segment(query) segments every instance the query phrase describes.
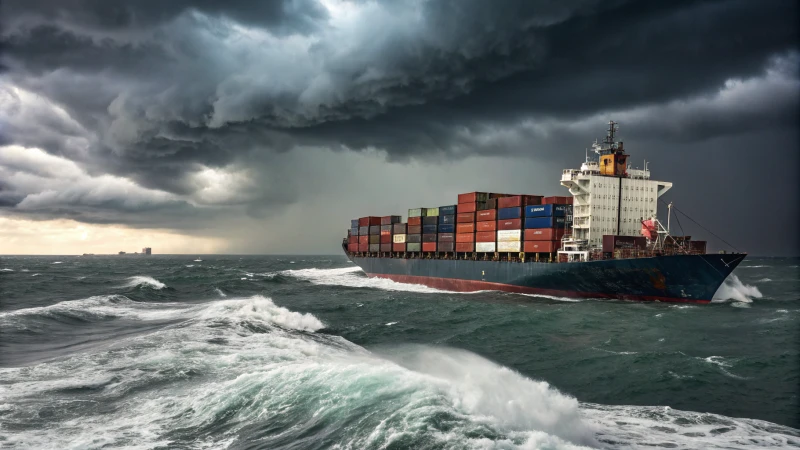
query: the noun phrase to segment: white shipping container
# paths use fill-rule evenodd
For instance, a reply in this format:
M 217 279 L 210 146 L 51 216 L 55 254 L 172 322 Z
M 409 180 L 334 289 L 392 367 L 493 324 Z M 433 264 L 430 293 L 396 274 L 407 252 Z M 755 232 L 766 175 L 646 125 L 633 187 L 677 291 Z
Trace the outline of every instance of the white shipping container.
M 495 242 L 477 242 L 475 245 L 476 252 L 495 252 L 496 250 L 496 246 Z
M 418 217 L 423 216 L 423 208 L 415 208 L 413 209 L 409 209 L 408 212 L 408 217 Z
M 516 242 L 521 241 L 522 234 L 522 230 L 498 230 L 497 233 L 497 242 Z
M 406 234 L 396 234 L 394 235 L 393 236 L 393 243 L 406 243 Z
M 497 247 L 498 252 L 521 252 L 521 242 L 516 241 L 514 242 L 498 242 Z

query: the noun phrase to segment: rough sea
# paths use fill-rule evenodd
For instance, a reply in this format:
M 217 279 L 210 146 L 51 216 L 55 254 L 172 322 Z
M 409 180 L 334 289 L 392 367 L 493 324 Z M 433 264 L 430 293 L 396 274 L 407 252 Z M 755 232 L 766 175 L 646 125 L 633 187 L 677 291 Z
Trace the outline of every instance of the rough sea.
M 452 449 L 683 448 L 800 448 L 800 259 L 747 258 L 718 293 L 719 302 L 702 305 L 570 299 L 489 292 L 462 294 L 369 278 L 341 256 L 280 256 L 0 257 L 0 448 Z

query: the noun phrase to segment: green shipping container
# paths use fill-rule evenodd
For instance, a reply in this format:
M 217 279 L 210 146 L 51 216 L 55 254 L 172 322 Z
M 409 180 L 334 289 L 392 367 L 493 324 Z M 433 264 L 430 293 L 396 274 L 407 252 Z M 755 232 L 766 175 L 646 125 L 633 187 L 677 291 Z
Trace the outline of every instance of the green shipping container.
M 407 243 L 406 246 L 406 251 L 409 252 L 420 252 L 422 244 L 420 243 Z
M 437 207 L 433 207 L 435 208 L 427 208 L 425 214 L 425 216 L 439 216 L 439 208 Z

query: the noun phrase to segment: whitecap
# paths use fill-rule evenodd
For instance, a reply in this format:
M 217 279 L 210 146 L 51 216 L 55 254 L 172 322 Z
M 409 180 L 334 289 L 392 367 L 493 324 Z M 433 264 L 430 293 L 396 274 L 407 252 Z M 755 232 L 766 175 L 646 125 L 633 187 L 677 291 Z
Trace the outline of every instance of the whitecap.
M 359 267 L 344 267 L 346 268 L 326 269 L 316 269 L 318 268 L 286 270 L 281 272 L 282 275 L 288 276 L 308 281 L 314 284 L 321 285 L 329 285 L 360 288 L 372 288 L 390 291 L 399 291 L 423 293 L 435 293 L 448 292 L 421 285 L 413 284 L 400 283 L 384 278 L 375 277 L 371 278 L 364 276 L 362 269 Z
M 50 264 L 62 264 L 62 262 L 60 261 L 55 261 L 57 262 L 53 262 Z
M 204 260 L 200 259 L 197 259 L 193 260 L 193 262 L 201 262 Z
M 391 322 L 384 324 L 387 326 L 391 326 L 396 324 L 399 322 Z
M 0 272 L 14 272 L 14 270 L 9 268 L 2 268 L 4 269 L 0 269 Z
M 139 286 L 140 287 L 148 287 L 161 290 L 167 286 L 153 277 L 140 275 L 141 276 L 134 276 L 128 278 L 128 282 L 124 285 L 122 287 L 130 288 Z
M 194 267 L 196 265 L 190 264 L 186 265 L 185 266 L 185 267 L 190 268 Z
M 215 287 L 214 290 L 220 297 L 227 297 L 227 295 L 219 288 Z
M 769 282 L 773 281 L 772 279 L 768 278 L 762 278 L 757 281 L 759 282 Z
M 744 284 L 735 274 L 730 274 L 719 288 L 713 297 L 712 302 L 716 303 L 721 302 L 732 301 L 736 303 L 751 303 L 756 298 L 762 298 L 762 294 L 757 287 Z
M 31 275 L 33 277 L 42 275 L 39 273 L 35 273 Z
M 739 268 L 762 268 L 771 267 L 770 265 L 740 265 Z

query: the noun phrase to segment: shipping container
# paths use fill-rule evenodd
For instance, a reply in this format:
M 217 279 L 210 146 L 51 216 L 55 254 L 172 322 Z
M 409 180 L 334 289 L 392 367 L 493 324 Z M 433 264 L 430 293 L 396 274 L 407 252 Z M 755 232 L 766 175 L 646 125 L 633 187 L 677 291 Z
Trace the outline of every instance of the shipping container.
M 393 234 L 406 234 L 407 230 L 407 225 L 404 223 L 398 223 L 393 225 Z
M 488 196 L 489 199 L 496 199 L 512 196 L 515 194 L 496 193 L 489 193 Z
M 381 217 L 381 225 L 390 225 L 401 222 L 401 216 L 393 215 L 391 216 L 385 216 Z
M 352 219 L 351 222 L 351 227 L 349 228 L 357 228 L 360 226 L 359 223 L 359 219 Z
M 427 212 L 429 208 L 415 208 L 413 209 L 409 209 L 408 214 L 408 218 L 415 217 L 423 217 L 427 215 Z
M 527 195 L 518 195 L 516 196 L 511 196 L 498 199 L 498 208 L 519 207 L 523 207 L 531 205 L 537 205 L 541 204 L 543 196 Z
M 369 244 L 367 243 L 365 244 L 359 243 L 358 250 L 360 252 L 368 252 L 369 250 Z
M 497 231 L 497 241 L 499 242 L 522 241 L 522 232 L 521 228 L 516 230 L 501 230 Z
M 517 230 L 523 228 L 522 219 L 510 219 L 506 220 L 497 220 L 497 231 L 504 230 Z
M 440 224 L 438 227 L 438 232 L 441 233 L 454 233 L 455 231 L 455 224 Z
M 393 243 L 392 246 L 392 251 L 395 252 L 405 252 L 406 250 L 406 244 L 404 243 Z
M 406 237 L 406 243 L 421 243 L 422 241 L 422 235 L 420 234 L 407 234 Z
M 525 212 L 524 210 L 525 217 L 542 217 L 557 216 L 562 217 L 566 215 L 568 205 L 561 204 L 557 205 L 551 204 L 545 204 L 541 205 L 534 205 L 525 207 Z
M 567 199 L 571 199 L 571 197 L 563 196 L 551 196 L 547 197 L 543 197 L 542 200 L 542 204 L 567 204 L 569 200 Z
M 513 207 L 509 208 L 502 208 L 497 210 L 497 214 L 498 220 L 512 219 L 516 219 L 521 218 L 522 208 L 518 207 Z
M 359 236 L 350 236 L 348 242 L 350 244 L 358 244 L 359 240 Z
M 369 235 L 369 226 L 361 226 L 363 227 L 359 227 L 359 231 L 358 235 L 361 236 L 365 235 Z
M 369 247 L 369 252 L 374 253 L 380 252 L 380 243 L 376 244 L 370 244 Z
M 422 234 L 422 226 L 420 225 L 409 225 L 407 228 L 407 234 Z
M 437 250 L 437 243 L 435 242 L 423 242 L 422 245 L 422 251 L 425 252 L 436 252 Z
M 406 251 L 409 252 L 420 252 L 421 250 L 421 243 L 407 243 L 406 246 Z
M 475 241 L 478 242 L 495 242 L 496 240 L 496 232 L 492 231 L 482 231 L 484 232 L 479 232 L 475 233 Z
M 359 228 L 357 227 L 355 227 L 350 229 L 350 235 L 353 236 L 357 236 L 361 233 L 359 233 Z
M 439 223 L 442 224 L 452 224 L 456 223 L 456 216 L 454 215 L 440 215 Z
M 445 233 L 439 233 L 438 236 L 438 242 L 442 243 L 443 242 L 454 242 L 455 240 L 455 233 L 449 232 Z
M 485 202 L 488 200 L 488 194 L 484 192 L 469 192 L 471 193 L 458 194 L 458 204 L 466 203 Z
M 438 207 L 434 207 L 432 208 L 427 208 L 424 215 L 427 216 L 439 216 L 439 209 Z
M 646 249 L 646 238 L 643 236 L 627 236 L 607 235 L 603 235 L 602 244 L 602 248 L 603 252 L 612 252 L 619 249 Z
M 474 242 L 475 240 L 475 234 L 473 233 L 458 233 L 454 236 L 456 236 L 456 242 Z
M 408 220 L 407 224 L 410 226 L 415 226 L 422 225 L 422 217 L 418 216 L 414 217 L 409 217 Z
M 406 241 L 406 234 L 394 234 L 393 237 L 392 242 L 396 244 L 401 243 L 405 243 Z
M 520 252 L 522 248 L 522 241 L 497 241 L 497 252 Z
M 423 224 L 422 229 L 423 234 L 425 233 L 429 233 L 436 234 L 438 230 L 438 226 L 436 225 L 424 225 Z
M 426 233 L 422 235 L 422 241 L 423 243 L 428 242 L 436 242 L 437 240 L 437 234 L 435 233 Z
M 483 210 L 476 213 L 476 220 L 480 222 L 483 221 L 497 221 L 497 211 L 493 209 Z
M 387 253 L 392 252 L 392 243 L 381 243 L 380 246 L 380 252 L 385 252 Z
M 422 224 L 425 225 L 438 225 L 439 218 L 438 215 L 436 216 L 426 216 L 422 218 Z
M 484 210 L 496 210 L 498 206 L 498 199 L 494 198 L 490 199 L 486 202 L 486 207 L 482 209 Z
M 690 249 L 694 252 L 702 254 L 705 254 L 707 250 L 707 242 L 705 241 L 689 241 Z
M 465 243 L 456 243 L 455 246 L 455 251 L 458 252 L 474 252 L 475 244 L 471 242 L 469 243 L 463 242 Z
M 456 218 L 456 222 L 459 223 L 470 223 L 475 221 L 475 214 L 474 212 L 471 212 L 467 213 L 461 213 L 457 214 Z
M 566 230 L 562 228 L 539 228 L 537 229 L 525 229 L 524 234 L 524 240 L 529 241 L 560 241 L 564 235 Z
M 369 236 L 367 235 L 363 235 L 358 237 L 359 239 L 359 244 L 364 244 L 368 245 L 369 243 Z
M 475 223 L 459 223 L 456 227 L 456 232 L 459 233 L 471 233 L 475 232 Z
M 535 241 L 524 241 L 524 251 L 527 253 L 550 253 L 558 251 L 561 245 L 559 241 Z
M 449 205 L 447 206 L 440 206 L 439 209 L 439 215 L 442 216 L 451 215 L 455 215 L 457 212 L 457 205 Z
M 494 242 L 477 242 L 475 245 L 475 251 L 478 252 L 492 252 L 492 253 L 496 251 L 496 243 Z
M 358 219 L 359 227 L 369 226 L 374 225 L 380 225 L 380 217 L 370 216 L 366 216 L 368 217 L 363 217 Z
M 383 244 L 390 244 L 393 242 L 391 233 L 386 235 L 381 235 L 380 238 L 380 243 Z
M 524 226 L 525 229 L 534 228 L 565 228 L 566 224 L 566 221 L 564 217 L 530 217 L 525 219 Z
M 460 213 L 475 212 L 477 209 L 477 203 L 473 202 L 469 202 L 471 203 L 459 203 L 457 207 L 457 212 Z
M 348 246 L 348 252 L 358 252 L 359 250 L 358 251 L 359 244 L 357 243 L 349 243 Z
M 369 234 L 372 235 L 380 235 L 381 226 L 379 225 L 371 225 L 369 228 Z
M 437 243 L 438 247 L 438 252 L 454 252 L 455 248 L 455 243 L 453 242 L 442 242 L 440 241 Z
M 382 226 L 380 228 L 382 236 L 385 232 L 388 232 L 388 234 L 392 234 L 393 225 L 380 225 Z
M 370 235 L 368 236 L 369 242 L 369 244 L 380 244 L 380 240 L 381 236 L 379 235 Z
M 481 222 L 476 222 L 475 227 L 478 232 L 492 231 L 496 231 L 497 227 L 497 222 L 495 221 L 483 221 Z

